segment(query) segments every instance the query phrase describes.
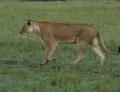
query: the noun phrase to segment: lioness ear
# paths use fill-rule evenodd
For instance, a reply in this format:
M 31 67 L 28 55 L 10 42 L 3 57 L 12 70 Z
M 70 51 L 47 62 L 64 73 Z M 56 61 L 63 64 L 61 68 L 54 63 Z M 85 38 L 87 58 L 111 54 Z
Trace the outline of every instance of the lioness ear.
M 27 22 L 28 25 L 31 25 L 32 20 L 28 19 Z
M 31 25 L 31 21 L 28 21 L 27 24 L 30 25 Z

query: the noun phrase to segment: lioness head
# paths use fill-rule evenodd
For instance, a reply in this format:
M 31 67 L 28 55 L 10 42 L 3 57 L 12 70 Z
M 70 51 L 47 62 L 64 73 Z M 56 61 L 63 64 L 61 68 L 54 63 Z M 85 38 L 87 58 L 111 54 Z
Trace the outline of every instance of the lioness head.
M 27 21 L 24 25 L 20 33 L 20 34 L 25 35 L 29 33 L 35 32 L 36 33 L 40 33 L 40 27 L 35 23 L 31 20 L 30 19 L 28 20 Z
M 31 26 L 32 24 L 32 20 L 27 20 L 27 21 L 24 25 L 21 31 L 20 30 L 20 34 L 25 35 L 28 33 L 34 32 L 33 31 L 33 30 Z

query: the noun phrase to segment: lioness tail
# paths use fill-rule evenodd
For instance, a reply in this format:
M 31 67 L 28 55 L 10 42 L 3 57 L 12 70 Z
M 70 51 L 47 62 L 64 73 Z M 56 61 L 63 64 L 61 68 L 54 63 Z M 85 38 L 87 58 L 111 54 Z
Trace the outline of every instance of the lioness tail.
M 105 45 L 101 36 L 99 32 L 97 35 L 100 42 L 100 43 L 105 50 L 106 51 L 109 53 L 114 54 L 119 54 L 120 52 L 120 47 L 118 48 L 118 52 L 116 51 L 112 51 L 108 49 Z

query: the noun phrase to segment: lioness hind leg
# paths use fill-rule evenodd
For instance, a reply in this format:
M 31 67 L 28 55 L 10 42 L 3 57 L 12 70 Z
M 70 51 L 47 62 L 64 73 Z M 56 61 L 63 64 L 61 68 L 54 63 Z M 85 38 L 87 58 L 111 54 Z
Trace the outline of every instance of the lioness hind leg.
M 104 56 L 103 52 L 102 52 L 100 47 L 99 46 L 97 38 L 96 37 L 93 41 L 92 46 L 92 50 L 101 58 L 101 62 L 100 65 L 103 65 L 104 63 L 105 56 Z
M 46 60 L 45 61 L 41 63 L 41 65 L 49 63 L 47 62 L 50 61 L 54 61 L 55 63 L 55 60 L 50 58 L 50 55 L 51 57 L 56 48 L 56 46 L 47 46 L 46 49 Z
M 74 62 L 73 60 L 72 64 L 76 64 L 83 60 L 85 56 L 84 53 L 85 55 L 85 49 L 87 45 L 88 44 L 84 41 L 81 41 L 77 43 L 78 51 L 78 57 Z

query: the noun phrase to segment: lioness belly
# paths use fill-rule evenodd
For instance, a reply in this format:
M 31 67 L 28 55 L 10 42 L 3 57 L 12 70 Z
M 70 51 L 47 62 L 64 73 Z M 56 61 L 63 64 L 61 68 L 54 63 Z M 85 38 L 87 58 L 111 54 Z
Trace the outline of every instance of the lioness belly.
M 60 43 L 76 43 L 77 41 L 76 37 L 72 37 L 71 39 L 70 37 L 66 38 L 68 37 L 64 38 L 64 37 L 60 39 L 57 39 L 57 42 Z

